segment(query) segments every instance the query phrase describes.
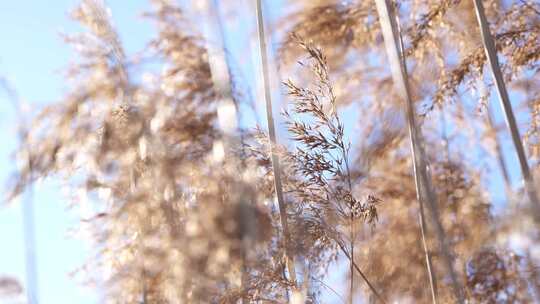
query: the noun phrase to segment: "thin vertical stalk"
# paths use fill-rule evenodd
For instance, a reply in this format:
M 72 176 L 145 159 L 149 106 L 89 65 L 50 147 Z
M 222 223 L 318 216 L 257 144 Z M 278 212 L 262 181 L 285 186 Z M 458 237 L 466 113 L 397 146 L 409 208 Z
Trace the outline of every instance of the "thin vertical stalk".
M 425 219 L 425 215 L 424 204 L 419 200 L 420 203 L 418 215 L 423 248 L 425 257 L 426 266 L 426 270 L 428 274 L 430 286 L 430 291 L 433 304 L 438 304 L 438 294 L 436 276 L 434 272 L 431 253 L 427 243 L 427 224 Z M 446 131 L 446 123 L 445 114 L 442 106 L 440 109 L 440 114 L 442 134 L 442 138 L 444 146 L 444 162 L 449 163 L 450 159 L 450 155 L 449 142 L 448 137 Z M 403 52 L 403 44 L 402 39 L 400 34 L 400 43 L 401 49 Z M 446 189 L 446 197 L 450 196 L 449 195 L 448 185 L 445 185 Z M 402 65 L 406 66 L 404 55 L 402 58 Z M 398 24 L 399 32 L 401 29 Z
M 511 135 L 512 140 L 519 162 L 524 181 L 525 186 L 530 202 L 533 207 L 535 212 L 534 216 L 537 221 L 540 221 L 540 205 L 535 187 L 534 180 L 530 170 L 515 118 L 498 59 L 495 43 L 489 28 L 489 24 L 486 17 L 483 5 L 481 0 L 474 0 L 475 9 L 481 33 L 482 40 L 485 51 L 496 86 L 497 91 L 504 114 L 507 126 Z
M 428 230 L 426 220 L 424 207 L 424 203 L 421 199 L 417 198 L 419 202 L 419 208 L 418 212 L 420 229 L 422 240 L 422 244 L 426 262 L 426 272 L 427 270 L 430 286 L 430 291 L 433 304 L 437 304 L 438 295 L 437 290 L 437 284 L 436 277 L 433 266 L 431 253 L 427 241 Z M 401 67 L 407 74 L 406 66 L 406 59 L 404 53 L 404 47 L 401 32 L 401 28 L 398 16 L 395 16 L 397 31 L 399 35 L 399 51 L 401 55 Z M 442 126 L 443 134 L 443 138 L 445 145 L 445 160 L 449 161 L 449 150 L 448 141 L 446 133 L 446 125 L 442 108 L 441 109 Z M 419 185 L 417 181 L 415 185 Z M 417 196 L 418 194 L 418 187 L 417 189 Z
M 234 133 L 237 128 L 237 114 L 232 95 L 231 83 L 225 49 L 222 24 L 214 2 L 210 0 L 202 0 L 197 5 L 207 19 L 210 24 L 205 31 L 206 49 L 208 53 L 208 62 L 210 69 L 215 92 L 218 100 L 217 111 L 219 125 L 224 134 L 224 145 L 228 148 L 235 147 Z
M 454 269 L 449 247 L 446 240 L 444 229 L 440 220 L 436 196 L 432 188 L 431 179 L 428 169 L 428 165 L 422 143 L 422 138 L 416 122 L 414 106 L 411 96 L 406 67 L 400 45 L 400 33 L 397 27 L 392 3 L 388 0 L 375 0 L 384 38 L 387 54 L 390 64 L 393 80 L 400 94 L 406 105 L 406 115 L 410 139 L 417 196 L 421 209 L 426 204 L 431 215 L 443 260 L 446 265 L 456 299 L 458 303 L 464 303 L 462 289 Z
M 350 219 L 351 223 L 350 224 L 350 234 L 351 238 L 350 243 L 351 250 L 350 267 L 350 284 L 349 288 L 350 298 L 349 304 L 353 304 L 354 296 L 354 217 L 352 209 Z
M 346 247 L 343 243 L 341 239 L 338 237 L 332 237 L 333 241 L 337 244 L 341 251 L 349 261 L 350 261 L 354 268 L 360 276 L 365 282 L 377 300 L 381 302 L 382 303 L 386 303 L 386 302 L 382 296 L 377 290 L 364 273 L 359 267 L 351 258 L 351 256 Z M 322 225 L 328 229 L 330 231 L 332 230 L 324 220 L 323 219 L 322 224 Z
M 489 130 L 493 137 L 495 145 L 495 150 L 497 161 L 503 177 L 505 188 L 506 195 L 508 200 L 511 200 L 511 196 L 512 192 L 511 187 L 510 177 L 508 169 L 504 160 L 502 148 L 499 137 L 498 136 L 498 132 L 495 126 L 492 112 L 490 107 L 488 105 L 486 113 L 486 122 L 488 126 Z
M 350 253 L 346 250 L 345 245 L 343 245 L 340 240 L 335 239 L 336 243 L 340 249 L 346 257 L 350 261 L 354 268 L 364 281 L 365 281 L 369 288 L 378 300 L 382 303 L 387 303 L 384 299 L 367 277 L 359 267 L 352 259 Z
M 295 255 L 290 252 L 290 232 L 288 226 L 288 218 L 284 198 L 281 174 L 280 160 L 276 150 L 277 143 L 277 139 L 273 114 L 273 109 L 270 88 L 269 68 L 265 33 L 264 26 L 263 11 L 261 0 L 256 0 L 256 7 L 258 34 L 259 49 L 262 63 L 262 67 L 264 91 L 264 98 L 266 106 L 266 112 L 268 129 L 271 147 L 271 157 L 274 176 L 274 183 L 279 209 L 281 224 L 283 231 L 285 252 L 287 267 L 289 274 L 290 280 L 296 285 Z
M 29 168 L 30 175 L 28 178 L 29 184 L 23 196 L 22 209 L 25 253 L 26 283 L 27 284 L 26 293 L 27 300 L 29 304 L 38 304 L 38 280 L 37 273 L 36 250 L 33 195 L 34 196 L 32 181 L 32 165 L 30 151 L 27 149 L 27 164 Z M 22 144 L 27 134 L 24 117 L 21 108 L 21 101 L 16 91 L 10 85 L 7 80 L 2 77 L 0 80 L 0 85 L 6 93 L 8 98 L 11 103 L 16 115 L 18 122 L 18 138 Z
M 210 68 L 211 76 L 217 100 L 217 108 L 218 124 L 223 134 L 222 140 L 214 143 L 214 151 L 218 151 L 215 161 L 221 163 L 227 159 L 228 165 L 223 169 L 232 176 L 238 175 L 237 170 L 242 170 L 240 161 L 235 156 L 233 151 L 240 143 L 236 135 L 238 128 L 238 110 L 233 98 L 230 73 L 227 59 L 225 51 L 225 43 L 224 32 L 219 13 L 216 0 L 201 0 L 196 3 L 196 7 L 204 16 L 209 23 L 205 29 L 205 34 L 206 48 L 208 55 L 208 63 Z M 247 235 L 245 233 L 242 239 L 242 247 L 243 249 L 240 268 L 239 286 L 242 291 L 241 303 L 249 303 L 248 298 L 244 295 L 247 289 L 248 275 L 249 271 L 247 263 L 252 245 Z M 245 192 L 239 184 L 235 182 L 231 186 L 231 193 L 235 200 L 243 204 L 247 201 L 253 201 L 245 197 Z M 254 229 L 256 227 L 254 216 L 249 210 L 243 209 L 241 220 L 246 222 L 249 230 Z M 242 175 L 242 181 L 246 176 Z
M 38 304 L 38 283 L 36 259 L 36 243 L 35 236 L 34 215 L 33 192 L 33 187 L 29 186 L 24 195 L 23 210 L 23 221 L 25 241 L 26 274 L 28 287 L 27 295 L 29 304 Z
M 350 303 L 352 304 L 354 300 L 354 255 L 355 243 L 354 245 L 355 239 L 355 229 L 354 222 L 355 218 L 353 209 L 351 207 L 350 214 L 350 245 L 351 249 L 350 266 Z M 352 193 L 352 182 L 349 163 L 348 151 L 341 141 L 341 146 L 342 156 L 344 161 L 347 178 L 347 183 L 349 192 Z M 335 107 L 335 103 L 333 108 L 334 113 L 337 113 L 337 109 Z
M 426 269 L 428 274 L 430 286 L 430 291 L 433 304 L 438 304 L 437 297 L 437 287 L 436 280 L 433 268 L 431 254 L 428 247 L 426 237 L 427 230 L 426 227 L 424 209 L 423 204 L 420 204 L 419 213 L 419 222 L 422 240 L 422 243 L 425 257 L 426 265 Z
M 142 281 L 142 304 L 148 304 L 148 292 L 146 282 L 146 277 L 144 269 L 141 273 Z

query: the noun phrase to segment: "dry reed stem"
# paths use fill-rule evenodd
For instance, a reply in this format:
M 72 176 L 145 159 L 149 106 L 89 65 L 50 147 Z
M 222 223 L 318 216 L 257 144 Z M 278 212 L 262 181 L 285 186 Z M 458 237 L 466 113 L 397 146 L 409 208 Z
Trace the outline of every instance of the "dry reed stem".
M 428 170 L 427 160 L 422 145 L 422 139 L 421 134 L 416 122 L 414 106 L 411 97 L 408 81 L 406 67 L 402 53 L 403 49 L 401 46 L 401 33 L 397 27 L 393 5 L 387 0 L 376 0 L 377 9 L 379 16 L 388 57 L 394 82 L 398 90 L 406 105 L 406 113 L 411 144 L 411 149 L 413 157 L 414 172 L 417 190 L 417 196 L 421 210 L 424 204 L 427 204 L 434 224 L 440 248 L 443 254 L 444 260 L 451 279 L 456 299 L 459 303 L 464 303 L 462 289 L 454 269 L 444 230 L 440 221 L 437 205 L 437 199 L 433 190 Z
M 474 0 L 475 9 L 486 56 L 488 60 L 499 98 L 504 114 L 507 127 L 511 135 L 512 140 L 519 162 L 520 167 L 524 180 L 527 193 L 534 212 L 534 217 L 537 222 L 540 222 L 540 203 L 536 189 L 535 183 L 528 164 L 527 159 L 512 107 L 497 56 L 497 51 L 495 45 L 483 7 L 482 0 Z
M 293 285 L 297 285 L 294 254 L 290 253 L 290 232 L 288 226 L 288 218 L 284 198 L 281 174 L 280 160 L 276 150 L 277 139 L 273 114 L 273 109 L 271 97 L 268 57 L 267 53 L 263 14 L 263 10 L 261 0 L 256 0 L 256 10 L 259 48 L 261 59 L 263 77 L 264 97 L 266 107 L 267 121 L 270 143 L 272 165 L 274 176 L 274 185 L 279 209 L 281 225 L 283 230 L 285 254 L 288 272 Z
M 490 106 L 488 105 L 486 112 L 486 123 L 489 130 L 493 138 L 495 146 L 495 152 L 497 160 L 498 165 L 502 174 L 504 183 L 505 191 L 508 200 L 512 201 L 512 190 L 509 172 L 504 159 L 503 154 L 502 146 L 498 135 L 497 128 L 495 127 L 493 115 L 492 111 Z
M 25 252 L 26 284 L 26 292 L 27 300 L 31 303 L 39 303 L 39 292 L 37 276 L 36 243 L 35 237 L 34 206 L 34 188 L 32 184 L 26 187 L 26 193 L 24 193 L 24 200 L 22 203 L 23 225 Z M 20 144 L 24 143 L 27 135 L 26 123 L 21 106 L 21 100 L 17 92 L 4 77 L 0 77 L 0 87 L 8 94 L 8 99 L 16 113 L 17 121 L 17 131 Z M 26 162 L 30 169 L 32 164 L 30 150 L 26 152 L 27 157 Z M 31 175 L 28 179 L 32 180 Z

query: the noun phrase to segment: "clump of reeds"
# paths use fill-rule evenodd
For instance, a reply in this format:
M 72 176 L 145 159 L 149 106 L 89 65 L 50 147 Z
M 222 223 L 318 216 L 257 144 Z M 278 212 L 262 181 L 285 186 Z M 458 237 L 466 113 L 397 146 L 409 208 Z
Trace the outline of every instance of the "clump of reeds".
M 179 5 L 167 0 L 152 0 L 153 10 L 145 15 L 156 24 L 157 33 L 143 53 L 161 67 L 139 80 L 137 70 L 145 66 L 127 54 L 102 1 L 84 0 L 73 15 L 84 27 L 85 33 L 65 37 L 79 52 L 78 62 L 66 70 L 74 85 L 66 96 L 34 118 L 20 148 L 24 160 L 11 192 L 16 195 L 32 182 L 47 176 L 66 176 L 80 203 L 92 197 L 92 212 L 85 214 L 83 222 L 96 245 L 96 257 L 82 268 L 88 274 L 105 273 L 105 298 L 128 303 L 209 303 L 319 301 L 323 290 L 336 294 L 335 282 L 324 282 L 330 272 L 347 263 L 347 294 L 352 302 L 360 286 L 366 286 L 372 300 L 426 302 L 431 296 L 427 287 L 432 278 L 440 286 L 433 299 L 441 303 L 456 301 L 453 294 L 443 287 L 450 277 L 441 260 L 448 252 L 464 285 L 464 297 L 471 302 L 506 300 L 525 303 L 534 301 L 533 290 L 539 294 L 537 259 L 526 248 L 520 256 L 507 243 L 491 246 L 502 237 L 515 234 L 517 223 L 529 217 L 519 209 L 505 217 L 493 212 L 493 199 L 485 189 L 486 171 L 479 159 L 491 155 L 471 153 L 481 139 L 492 139 L 493 134 L 471 134 L 486 129 L 470 112 L 478 101 L 467 95 L 483 77 L 486 59 L 470 4 L 462 1 L 415 1 L 397 8 L 411 85 L 411 108 L 425 107 L 417 126 L 426 140 L 426 157 L 436 196 L 431 203 L 440 210 L 441 226 L 447 234 L 449 251 L 438 250 L 434 236 L 420 233 L 415 188 L 399 99 L 394 93 L 382 45 L 380 23 L 372 2 L 299 1 L 277 30 L 294 31 L 299 35 L 285 35 L 278 54 L 282 69 L 299 80 L 283 82 L 292 104 L 283 113 L 292 146 L 278 146 L 261 131 L 222 130 L 217 113 L 223 93 L 218 89 L 205 42 Z M 505 56 L 502 67 L 506 80 L 537 78 L 539 53 L 538 38 L 538 5 L 527 0 L 504 7 L 492 2 L 487 8 L 498 52 Z M 534 85 L 528 87 L 531 131 L 528 135 L 532 149 L 538 122 L 538 91 Z M 342 112 L 352 105 L 359 110 L 359 135 L 347 139 Z M 277 186 L 272 152 L 280 157 L 283 212 L 272 204 Z M 435 276 L 428 279 L 423 242 L 429 247 Z M 214 153 L 227 138 L 242 144 L 224 149 L 220 158 Z M 449 122 L 440 129 L 432 117 L 441 113 Z M 528 242 L 535 245 L 535 229 L 528 229 Z M 232 76 L 225 85 L 234 88 L 239 80 Z M 287 237 L 283 225 L 284 213 L 290 226 Z

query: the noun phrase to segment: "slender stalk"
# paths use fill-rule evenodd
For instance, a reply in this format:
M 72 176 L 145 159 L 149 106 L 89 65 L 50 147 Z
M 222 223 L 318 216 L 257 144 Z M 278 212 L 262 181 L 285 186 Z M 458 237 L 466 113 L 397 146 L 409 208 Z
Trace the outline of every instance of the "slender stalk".
M 493 137 L 495 144 L 495 150 L 497 161 L 503 177 L 507 199 L 511 200 L 511 193 L 512 195 L 510 177 L 508 169 L 504 160 L 502 148 L 498 135 L 498 133 L 494 123 L 493 115 L 490 107 L 488 105 L 486 116 L 486 120 L 489 130 Z
M 283 190 L 281 174 L 280 160 L 276 150 L 277 143 L 277 139 L 273 114 L 273 109 L 270 88 L 269 68 L 267 50 L 264 26 L 263 11 L 261 0 L 256 0 L 256 7 L 258 34 L 259 47 L 262 65 L 264 92 L 264 98 L 266 106 L 266 110 L 267 122 L 271 146 L 271 157 L 274 176 L 274 183 L 279 209 L 281 224 L 283 231 L 283 236 L 287 268 L 289 273 L 290 280 L 296 285 L 296 279 L 295 260 L 294 256 L 290 251 L 290 232 L 288 226 L 288 217 L 285 204 Z
M 238 127 L 238 110 L 233 98 L 230 73 L 227 59 L 225 51 L 224 32 L 218 10 L 218 2 L 214 0 L 201 0 L 196 3 L 196 8 L 205 16 L 209 23 L 205 29 L 206 48 L 208 55 L 208 61 L 215 93 L 218 101 L 217 108 L 218 123 L 223 135 L 222 140 L 214 143 L 214 151 L 218 151 L 215 161 L 224 162 L 227 155 L 228 165 L 224 168 L 231 176 L 235 176 L 242 166 L 239 160 L 234 155 L 233 149 L 239 146 L 240 142 L 236 135 Z M 240 289 L 243 289 L 241 302 L 245 304 L 249 302 L 245 292 L 248 286 L 249 270 L 248 266 L 249 252 L 252 246 L 251 242 L 246 233 L 242 239 L 242 247 L 243 249 L 241 263 L 239 267 L 239 273 Z M 245 195 L 243 190 L 237 183 L 233 183 L 230 191 L 238 201 L 242 204 L 246 201 L 253 201 L 249 199 L 245 200 Z M 256 227 L 254 216 L 249 210 L 243 209 L 247 212 L 242 212 L 242 221 L 245 221 L 250 230 Z
M 142 304 L 148 304 L 148 292 L 146 282 L 146 277 L 144 269 L 141 271 L 142 285 Z
M 351 222 L 350 227 L 351 225 L 350 232 L 351 237 L 350 244 L 351 249 L 350 266 L 350 288 L 349 286 L 350 292 L 350 304 L 352 304 L 354 299 L 354 219 L 353 212 L 351 209 L 351 219 L 350 217 Z
M 433 269 L 431 254 L 428 247 L 426 239 L 426 225 L 425 220 L 424 209 L 423 204 L 420 204 L 419 213 L 419 221 L 421 233 L 422 241 L 423 248 L 426 262 L 426 268 L 428 275 L 429 279 L 431 296 L 432 300 L 432 303 L 436 304 L 438 303 L 437 298 L 437 287 L 435 275 Z
M 27 284 L 26 293 L 28 304 L 38 304 L 38 279 L 37 274 L 36 247 L 34 217 L 34 209 L 33 198 L 34 194 L 31 174 L 28 178 L 29 184 L 23 196 L 22 210 L 23 218 L 24 243 L 25 249 L 25 266 Z M 18 136 L 21 143 L 23 142 L 26 136 L 27 132 L 25 128 L 25 121 L 21 107 L 21 102 L 18 94 L 10 85 L 6 78 L 0 77 L 0 85 L 6 93 L 8 98 L 11 103 L 17 117 L 18 123 Z M 32 171 L 32 165 L 30 151 L 27 151 L 27 159 L 26 159 L 30 174 Z
M 350 266 L 350 303 L 352 304 L 354 300 L 354 253 L 355 231 L 354 222 L 355 218 L 353 209 L 351 206 L 350 215 L 350 245 L 351 249 Z M 348 151 L 342 141 L 340 143 L 342 154 L 344 161 L 346 173 L 348 188 L 349 192 L 352 193 L 352 181 L 348 159 Z M 336 110 L 334 106 L 334 113 L 337 113 L 337 108 Z
M 422 240 L 422 244 L 426 262 L 426 272 L 427 270 L 430 286 L 430 291 L 433 304 L 437 304 L 437 299 L 438 297 L 436 276 L 433 267 L 431 253 L 427 243 L 427 238 L 428 230 L 425 218 L 424 202 L 418 198 L 419 204 L 418 217 L 419 215 L 419 222 Z M 406 61 L 404 48 L 400 25 L 398 17 L 396 16 L 397 29 L 399 34 L 399 48 L 401 56 L 401 66 L 406 73 Z M 445 146 L 445 161 L 449 161 L 449 148 L 443 109 L 440 109 L 442 123 L 443 139 Z M 418 193 L 418 187 L 417 189 L 417 195 Z
M 426 265 L 426 270 L 428 274 L 430 286 L 430 291 L 433 304 L 438 304 L 438 299 L 437 282 L 433 267 L 431 253 L 427 243 L 427 224 L 425 220 L 425 212 L 423 203 L 419 200 L 420 203 L 418 217 L 419 215 L 419 222 L 421 234 L 423 250 L 424 250 Z M 450 155 L 449 142 L 448 137 L 446 131 L 446 123 L 444 110 L 441 106 L 440 112 L 442 135 L 444 146 L 444 161 L 448 163 L 450 160 Z M 444 187 L 446 187 L 446 197 L 448 197 L 450 193 L 449 192 L 448 184 Z M 400 40 L 401 50 L 403 50 L 403 43 L 400 35 Z M 406 65 L 404 56 L 402 59 L 402 64 Z
M 406 105 L 406 114 L 413 158 L 413 163 L 417 195 L 421 210 L 426 204 L 433 220 L 435 230 L 444 262 L 448 270 L 454 294 L 458 303 L 464 303 L 462 289 L 453 266 L 452 260 L 443 227 L 439 217 L 439 213 L 435 194 L 432 188 L 430 175 L 428 170 L 428 166 L 424 150 L 422 144 L 422 138 L 416 122 L 414 106 L 410 92 L 406 67 L 400 45 L 400 34 L 396 22 L 392 4 L 389 0 L 376 0 L 377 9 L 392 73 L 393 80 L 398 90 Z M 433 277 L 431 270 L 429 270 L 430 276 Z
M 535 187 L 533 176 L 531 174 L 523 145 L 521 139 L 512 107 L 500 67 L 498 60 L 495 43 L 489 28 L 489 24 L 486 17 L 483 5 L 481 0 L 474 0 L 475 10 L 481 32 L 481 35 L 485 51 L 496 86 L 497 91 L 504 114 L 507 126 L 508 127 L 519 162 L 529 200 L 533 207 L 535 212 L 534 218 L 540 222 L 540 205 Z
M 426 263 L 426 272 L 427 270 L 430 286 L 430 291 L 433 304 L 437 304 L 437 283 L 432 262 L 431 253 L 427 243 L 427 238 L 428 230 L 425 215 L 424 204 L 423 200 L 417 198 L 419 203 L 419 208 L 418 212 L 420 229 L 421 232 L 422 242 Z M 400 23 L 398 18 L 396 15 L 397 31 L 399 35 L 399 49 L 401 56 L 401 67 L 406 73 L 406 59 L 404 53 L 404 48 Z M 442 126 L 443 134 L 443 140 L 445 144 L 445 160 L 449 161 L 449 149 L 443 110 L 441 109 Z M 418 188 L 418 180 L 416 184 Z M 417 187 L 417 195 L 419 193 Z
M 343 243 L 339 237 L 332 237 L 332 238 L 336 243 L 342 252 L 351 263 L 353 267 L 358 273 L 364 281 L 365 281 L 369 288 L 375 296 L 377 300 L 378 300 L 382 303 L 386 303 L 386 302 L 382 296 L 377 290 L 367 277 L 354 261 L 352 259 L 350 254 L 347 250 L 345 245 Z M 323 220 L 322 222 L 323 226 L 327 227 L 329 231 L 331 230 L 328 226 L 328 224 Z
M 233 139 L 233 135 L 237 128 L 237 114 L 232 95 L 231 83 L 225 49 L 222 25 L 214 2 L 210 0 L 204 0 L 198 3 L 198 7 L 207 18 L 210 24 L 205 30 L 206 48 L 208 55 L 208 62 L 211 72 L 211 77 L 218 100 L 217 110 L 219 125 L 224 134 L 225 145 L 229 148 L 234 146 Z
M 359 267 L 352 259 L 351 255 L 346 249 L 344 245 L 338 240 L 335 241 L 343 253 L 351 262 L 351 264 L 368 286 L 377 299 L 382 303 L 386 303 L 386 302 L 381 295 L 363 272 Z
M 345 299 L 334 289 L 323 281 L 313 276 L 309 278 L 312 280 L 318 282 L 324 287 L 330 291 L 338 297 L 341 301 L 341 302 L 346 303 Z

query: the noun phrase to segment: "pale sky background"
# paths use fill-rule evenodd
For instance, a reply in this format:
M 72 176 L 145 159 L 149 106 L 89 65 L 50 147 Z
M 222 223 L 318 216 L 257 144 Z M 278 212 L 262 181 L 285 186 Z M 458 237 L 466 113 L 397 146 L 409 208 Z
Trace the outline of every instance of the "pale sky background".
M 30 0 L 0 0 L 0 76 L 7 78 L 28 106 L 31 113 L 36 113 L 39 108 L 60 98 L 68 90 L 61 72 L 74 57 L 69 45 L 64 44 L 58 32 L 74 33 L 82 29 L 68 17 L 68 13 L 78 2 L 74 0 L 52 0 L 48 1 Z M 46 304 L 81 303 L 100 303 L 99 290 L 84 287 L 67 275 L 82 264 L 90 251 L 83 241 L 67 237 L 68 232 L 77 222 L 76 214 L 67 210 L 67 199 L 61 192 L 58 182 L 50 180 L 36 186 L 34 197 L 39 296 L 40 303 Z M 23 233 L 21 204 L 13 204 L 0 209 L 0 275 L 12 275 L 24 284 L 25 274 Z M 154 33 L 152 24 L 139 16 L 150 7 L 147 0 L 111 0 L 106 3 L 111 8 L 113 20 L 128 55 L 141 50 Z M 0 90 L 0 187 L 6 185 L 10 175 L 15 169 L 12 154 L 17 144 L 15 113 L 4 92 Z M 256 59 L 245 56 L 253 46 L 248 37 L 236 41 L 238 36 L 250 33 L 246 28 L 254 28 L 254 23 L 236 20 L 225 12 L 228 28 L 233 34 L 228 36 L 234 56 L 233 68 L 240 71 L 239 76 L 246 79 L 254 79 L 246 75 L 259 72 Z M 495 167 L 494 172 L 497 176 L 489 183 L 494 196 L 501 196 L 504 192 L 499 173 Z M 510 165 L 514 180 L 519 177 L 516 166 Z M 515 164 L 515 157 L 512 152 L 507 155 L 511 164 Z M 333 276 L 339 276 L 341 271 L 334 271 Z M 271 2 L 278 7 L 281 1 Z M 253 94 L 256 90 L 245 88 Z M 335 301 L 330 295 L 328 300 Z

